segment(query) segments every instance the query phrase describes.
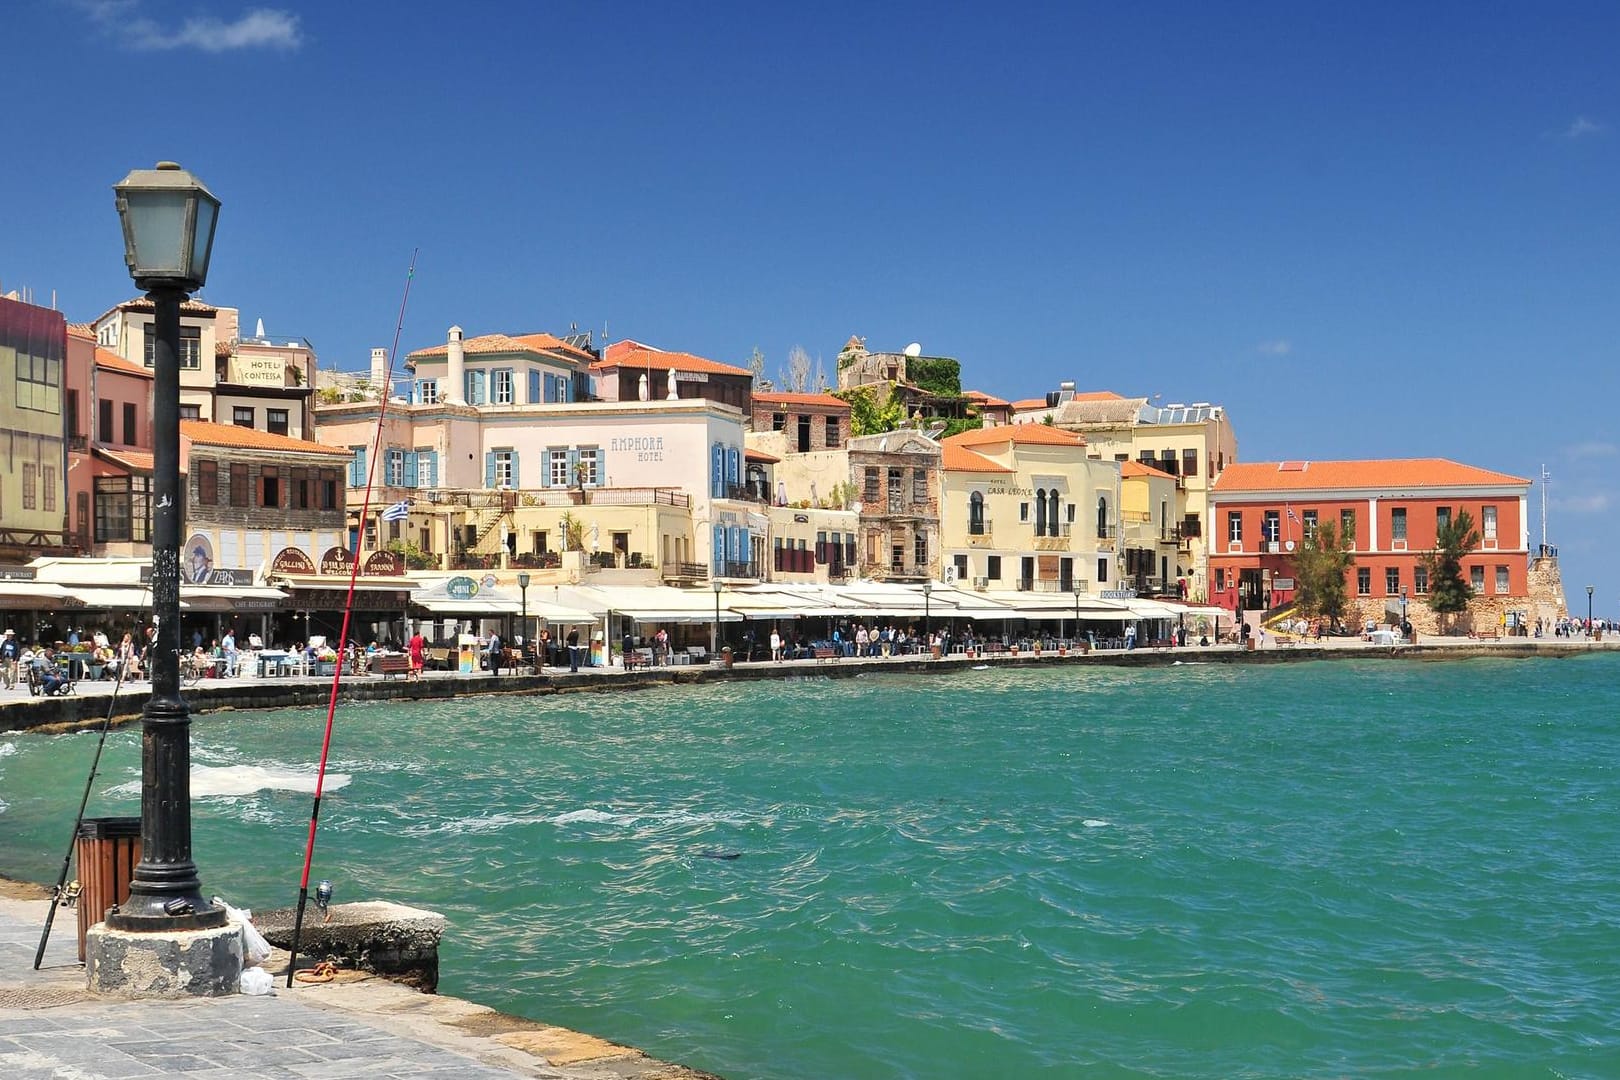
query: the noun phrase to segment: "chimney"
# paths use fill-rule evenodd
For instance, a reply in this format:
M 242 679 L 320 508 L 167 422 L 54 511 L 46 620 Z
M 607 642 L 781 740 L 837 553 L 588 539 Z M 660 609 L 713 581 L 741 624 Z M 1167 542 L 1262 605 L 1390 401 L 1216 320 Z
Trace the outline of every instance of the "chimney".
M 370 381 L 380 394 L 384 382 L 388 375 L 389 363 L 388 350 L 380 347 L 371 349 L 370 370 Z
M 452 326 L 448 332 L 447 350 L 448 356 L 447 385 L 440 388 L 439 397 L 441 401 L 453 404 L 465 404 L 464 395 L 464 371 L 463 330 L 458 326 Z

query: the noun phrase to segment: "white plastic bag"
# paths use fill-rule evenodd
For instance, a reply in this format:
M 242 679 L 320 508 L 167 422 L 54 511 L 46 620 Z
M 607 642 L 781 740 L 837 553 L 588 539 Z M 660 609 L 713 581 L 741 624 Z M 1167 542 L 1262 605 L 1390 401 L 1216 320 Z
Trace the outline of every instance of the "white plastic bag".
M 238 909 L 216 896 L 214 902 L 224 907 L 229 919 L 242 927 L 244 942 L 244 968 L 251 968 L 263 963 L 270 955 L 271 946 L 251 923 L 252 914 L 250 909 Z
M 241 974 L 240 986 L 242 994 L 255 995 L 268 995 L 273 993 L 273 977 L 267 969 L 257 966 L 245 967 Z

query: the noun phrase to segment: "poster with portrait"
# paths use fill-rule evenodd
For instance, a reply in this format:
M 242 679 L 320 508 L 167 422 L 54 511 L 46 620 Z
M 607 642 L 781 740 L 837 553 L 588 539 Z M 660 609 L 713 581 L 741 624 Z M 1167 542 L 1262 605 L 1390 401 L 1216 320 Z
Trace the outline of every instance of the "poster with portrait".
M 205 584 L 209 582 L 214 565 L 214 555 L 211 542 L 205 534 L 194 534 L 187 542 L 183 551 L 182 561 L 184 580 L 192 584 Z

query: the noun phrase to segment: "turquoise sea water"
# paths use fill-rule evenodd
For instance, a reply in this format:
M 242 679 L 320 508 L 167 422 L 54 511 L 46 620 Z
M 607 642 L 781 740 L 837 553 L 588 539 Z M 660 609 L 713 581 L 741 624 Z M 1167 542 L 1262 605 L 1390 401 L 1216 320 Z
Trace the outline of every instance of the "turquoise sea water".
M 315 875 L 335 880 L 338 901 L 387 896 L 447 914 L 442 991 L 614 1039 L 732 1078 L 1117 1076 L 1124 1077 L 1620 1077 L 1620 656 L 1556 660 L 1045 669 L 668 688 L 645 692 L 341 708 L 331 767 L 354 778 L 324 802 Z M 255 908 L 295 902 L 309 797 L 261 790 L 197 798 L 195 848 L 207 888 Z M 0 873 L 54 880 L 95 736 L 83 735 L 0 739 Z M 307 774 L 318 757 L 323 710 L 201 716 L 193 729 L 200 786 L 254 785 L 244 766 Z M 138 813 L 139 732 L 115 732 L 91 814 Z

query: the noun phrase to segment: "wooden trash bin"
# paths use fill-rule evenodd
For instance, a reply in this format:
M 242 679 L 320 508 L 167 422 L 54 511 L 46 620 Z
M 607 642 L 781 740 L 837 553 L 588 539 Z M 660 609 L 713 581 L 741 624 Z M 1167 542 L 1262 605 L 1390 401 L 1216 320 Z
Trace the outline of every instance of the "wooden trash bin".
M 127 901 L 134 872 L 141 855 L 141 819 L 137 817 L 88 818 L 80 822 L 75 842 L 79 879 L 81 890 L 77 902 L 78 955 L 81 962 L 85 962 L 87 930 L 94 924 L 103 921 L 108 908 Z

